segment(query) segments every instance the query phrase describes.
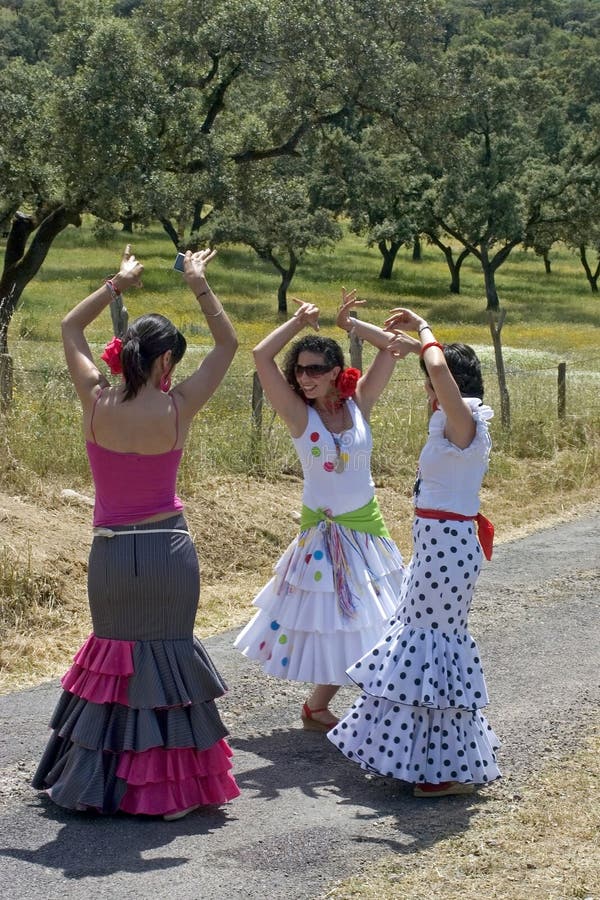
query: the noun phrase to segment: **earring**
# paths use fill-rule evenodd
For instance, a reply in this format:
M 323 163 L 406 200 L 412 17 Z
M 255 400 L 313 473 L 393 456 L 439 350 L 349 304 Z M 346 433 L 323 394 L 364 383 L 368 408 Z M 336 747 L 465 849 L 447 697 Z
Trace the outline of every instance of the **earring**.
M 162 392 L 168 393 L 171 388 L 171 378 L 170 373 L 162 375 L 160 382 L 160 388 Z

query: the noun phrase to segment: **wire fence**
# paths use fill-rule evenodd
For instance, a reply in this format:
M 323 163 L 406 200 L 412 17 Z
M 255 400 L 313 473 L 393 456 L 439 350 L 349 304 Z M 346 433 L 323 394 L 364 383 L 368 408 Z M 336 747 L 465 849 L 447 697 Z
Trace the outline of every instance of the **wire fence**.
M 600 431 L 600 352 L 572 354 L 564 360 L 550 353 L 510 350 L 505 357 L 506 378 L 511 402 L 511 432 L 503 431 L 498 414 L 490 423 L 495 445 L 519 456 L 551 457 L 559 443 L 591 444 Z M 180 473 L 186 491 L 191 491 L 211 473 L 235 473 L 277 478 L 282 474 L 298 477 L 302 474 L 287 430 L 271 407 L 245 354 L 239 354 L 221 387 L 193 423 Z M 13 455 L 40 475 L 53 473 L 87 481 L 89 474 L 81 435 L 80 406 L 57 347 L 54 357 L 19 354 L 14 363 L 13 401 L 1 420 Z M 372 414 L 371 423 L 374 440 L 373 467 L 375 479 L 411 477 L 427 430 L 427 413 L 422 374 L 414 355 L 397 364 L 393 377 Z M 491 347 L 476 348 L 482 363 L 486 391 L 485 402 L 499 410 L 499 390 Z M 177 372 L 183 378 L 197 365 L 203 351 L 192 347 Z M 373 353 L 369 346 L 364 355 L 364 365 L 368 365 Z

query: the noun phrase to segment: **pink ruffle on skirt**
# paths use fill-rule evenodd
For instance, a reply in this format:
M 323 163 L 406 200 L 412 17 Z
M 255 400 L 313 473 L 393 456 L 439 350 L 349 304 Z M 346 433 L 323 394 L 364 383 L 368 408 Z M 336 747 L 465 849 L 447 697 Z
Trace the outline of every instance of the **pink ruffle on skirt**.
M 121 810 L 131 814 L 164 815 L 199 805 L 220 805 L 238 796 L 240 792 L 231 773 L 232 752 L 223 736 L 226 732 L 212 700 L 226 689 L 199 642 L 179 641 L 154 642 L 170 661 L 167 681 L 157 675 L 152 648 L 141 642 L 100 638 L 91 634 L 74 658 L 74 663 L 62 679 L 63 690 L 90 704 L 76 709 L 78 717 L 84 709 L 89 711 L 81 737 L 68 737 L 73 728 L 68 709 L 57 717 L 53 749 L 47 750 L 47 762 L 42 761 L 34 779 L 34 787 L 49 787 L 57 802 L 70 808 L 85 808 L 92 794 L 99 799 L 91 804 L 99 809 L 104 795 L 106 811 Z M 156 719 L 155 740 L 165 743 L 140 750 L 125 749 L 120 738 L 119 749 L 104 749 L 104 733 L 110 722 L 106 715 L 110 705 L 142 710 Z M 167 746 L 167 733 L 173 742 L 179 737 L 164 727 L 164 715 L 176 708 L 194 715 L 193 722 L 196 729 L 198 710 L 205 725 L 196 740 L 207 743 L 194 746 Z M 140 682 L 148 698 L 142 705 L 129 697 L 132 675 Z M 167 683 L 177 685 L 177 689 L 169 688 L 168 705 L 164 705 Z M 205 680 L 204 689 L 196 684 L 196 679 Z M 92 781 L 98 786 L 96 793 L 89 789 Z M 187 741 L 185 728 L 179 736 Z
M 64 689 L 84 699 L 98 704 L 115 702 L 128 706 L 128 680 L 134 671 L 132 655 L 135 642 L 99 638 L 91 634 L 74 657 L 74 663 L 60 681 Z
M 202 752 L 193 748 L 175 749 L 153 748 L 142 753 L 125 752 L 121 754 L 117 770 L 117 776 L 127 781 L 127 791 L 120 804 L 120 810 L 135 814 L 162 815 L 197 805 L 218 805 L 238 797 L 240 792 L 230 772 L 232 751 L 224 739 Z

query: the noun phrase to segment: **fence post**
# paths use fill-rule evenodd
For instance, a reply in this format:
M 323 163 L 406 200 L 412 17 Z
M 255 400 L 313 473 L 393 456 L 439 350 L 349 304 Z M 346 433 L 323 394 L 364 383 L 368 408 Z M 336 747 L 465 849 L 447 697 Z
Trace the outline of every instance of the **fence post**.
M 258 461 L 261 449 L 262 431 L 262 416 L 264 401 L 264 396 L 262 386 L 256 370 L 253 374 L 252 395 L 252 420 L 251 443 L 252 456 L 255 462 Z
M 123 338 L 128 326 L 128 311 L 124 304 L 121 296 L 118 296 L 115 300 L 110 303 L 110 312 L 113 325 L 113 332 L 115 337 Z
M 558 416 L 559 420 L 564 420 L 566 417 L 566 363 L 563 362 L 558 364 Z
M 358 369 L 362 372 L 363 370 L 363 356 L 362 351 L 363 345 L 363 341 L 354 334 L 350 334 L 350 360 L 351 366 Z M 358 318 L 356 310 L 351 310 L 349 314 L 351 317 Z
M 0 407 L 3 411 L 7 410 L 11 403 L 13 398 L 13 361 L 11 355 L 4 353 L 0 355 Z

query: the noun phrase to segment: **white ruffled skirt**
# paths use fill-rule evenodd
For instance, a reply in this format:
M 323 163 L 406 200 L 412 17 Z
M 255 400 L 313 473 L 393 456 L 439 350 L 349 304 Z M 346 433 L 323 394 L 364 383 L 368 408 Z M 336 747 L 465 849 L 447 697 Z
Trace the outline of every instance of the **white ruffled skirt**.
M 343 557 L 343 574 L 354 608 L 350 615 L 342 609 L 336 586 L 336 573 L 329 553 L 325 521 L 316 526 L 301 532 L 288 548 L 275 566 L 275 575 L 254 600 L 257 613 L 236 639 L 234 646 L 246 656 L 261 662 L 265 673 L 288 680 L 337 685 L 348 683 L 347 669 L 378 641 L 397 607 L 404 571 L 401 554 L 392 540 L 352 530 L 336 525 Z

